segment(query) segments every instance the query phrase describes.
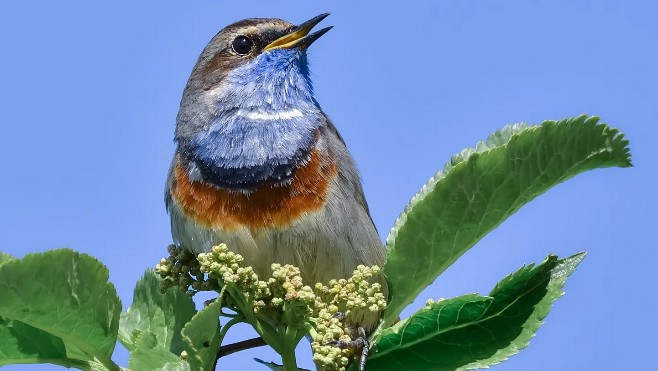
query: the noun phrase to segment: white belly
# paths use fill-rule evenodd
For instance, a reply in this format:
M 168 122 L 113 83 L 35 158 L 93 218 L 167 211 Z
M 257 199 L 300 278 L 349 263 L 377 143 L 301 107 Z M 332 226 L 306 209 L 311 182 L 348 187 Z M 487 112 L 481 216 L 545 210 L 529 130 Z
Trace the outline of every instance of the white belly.
M 326 282 L 331 279 L 349 277 L 358 264 L 371 265 L 378 264 L 382 268 L 385 258 L 384 249 L 368 215 L 359 205 L 347 205 L 337 202 L 337 197 L 328 197 L 325 207 L 319 211 L 305 214 L 287 228 L 269 228 L 254 230 L 244 227 L 238 227 L 226 230 L 198 225 L 195 221 L 185 216 L 179 205 L 173 203 L 168 206 L 172 221 L 172 235 L 176 243 L 196 253 L 207 252 L 213 246 L 224 243 L 233 251 L 243 256 L 246 264 L 252 266 L 261 277 L 269 276 L 271 263 L 292 264 L 300 268 L 305 283 Z

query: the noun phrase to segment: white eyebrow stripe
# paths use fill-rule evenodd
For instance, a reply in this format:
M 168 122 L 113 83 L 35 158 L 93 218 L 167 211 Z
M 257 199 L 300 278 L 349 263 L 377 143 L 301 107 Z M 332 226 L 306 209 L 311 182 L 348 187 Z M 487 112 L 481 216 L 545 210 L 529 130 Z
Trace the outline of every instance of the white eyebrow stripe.
M 274 111 L 252 110 L 245 110 L 241 109 L 236 112 L 236 115 L 239 116 L 254 120 L 284 120 L 294 118 L 302 117 L 303 115 L 302 111 L 296 108 L 284 111 Z

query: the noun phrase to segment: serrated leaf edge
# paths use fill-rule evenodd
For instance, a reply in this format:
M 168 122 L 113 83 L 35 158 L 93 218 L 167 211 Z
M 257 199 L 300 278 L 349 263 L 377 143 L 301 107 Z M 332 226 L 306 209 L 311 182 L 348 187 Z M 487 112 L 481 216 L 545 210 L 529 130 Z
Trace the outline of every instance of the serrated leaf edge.
M 567 279 L 575 270 L 586 255 L 584 251 L 565 258 L 559 259 L 553 255 L 549 255 L 545 260 L 538 264 L 533 263 L 522 267 L 506 276 L 496 284 L 489 295 L 481 295 L 474 293 L 464 295 L 432 303 L 429 307 L 422 308 L 409 317 L 384 330 L 379 334 L 379 338 L 391 333 L 398 334 L 405 328 L 408 321 L 411 317 L 432 311 L 437 305 L 446 306 L 447 301 L 464 300 L 493 300 L 496 290 L 511 277 L 526 270 L 536 269 L 547 263 L 552 259 L 557 259 L 551 270 L 549 281 L 555 281 L 555 294 L 546 296 L 540 301 L 549 300 L 546 312 L 536 317 L 530 317 L 524 324 L 522 333 L 532 332 L 521 346 L 517 346 L 513 349 L 501 348 L 488 359 L 494 358 L 502 352 L 512 350 L 492 363 L 481 364 L 484 360 L 475 361 L 456 369 L 455 371 L 464 371 L 481 368 L 485 368 L 502 362 L 524 349 L 536 334 L 537 329 L 543 325 L 543 320 L 550 311 L 555 301 L 564 295 L 563 287 Z M 527 294 L 533 289 L 531 287 L 499 311 L 488 317 L 485 320 L 500 314 Z M 433 334 L 443 334 L 461 328 L 478 324 L 482 320 L 479 320 L 452 327 L 444 331 L 439 331 Z M 426 337 L 405 344 L 405 348 L 426 340 Z M 400 349 L 398 348 L 389 348 L 391 349 L 378 354 L 378 357 Z M 531 321 L 536 321 L 536 326 L 532 331 L 526 325 Z M 440 316 L 440 311 L 435 316 Z

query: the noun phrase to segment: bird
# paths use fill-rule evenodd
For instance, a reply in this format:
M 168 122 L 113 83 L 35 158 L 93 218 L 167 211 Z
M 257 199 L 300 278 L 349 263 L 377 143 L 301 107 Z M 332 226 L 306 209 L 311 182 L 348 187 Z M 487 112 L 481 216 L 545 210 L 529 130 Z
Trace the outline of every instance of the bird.
M 272 263 L 291 264 L 300 268 L 303 281 L 311 284 L 349 277 L 358 265 L 383 267 L 386 259 L 385 250 L 371 217 L 355 163 L 343 139 L 316 99 L 310 75 L 307 49 L 333 27 L 327 27 L 311 33 L 312 29 L 326 17 L 326 12 L 298 25 L 276 18 L 252 18 L 239 21 L 224 28 L 211 39 L 198 58 L 183 93 L 176 121 L 174 155 L 166 182 L 165 197 L 174 243 L 197 254 L 210 251 L 212 246 L 225 243 L 230 250 L 240 254 L 259 276 L 268 276 Z M 378 317 L 371 314 L 358 319 L 357 325 L 369 331 L 377 325 Z M 386 292 L 386 283 L 382 276 L 378 279 Z

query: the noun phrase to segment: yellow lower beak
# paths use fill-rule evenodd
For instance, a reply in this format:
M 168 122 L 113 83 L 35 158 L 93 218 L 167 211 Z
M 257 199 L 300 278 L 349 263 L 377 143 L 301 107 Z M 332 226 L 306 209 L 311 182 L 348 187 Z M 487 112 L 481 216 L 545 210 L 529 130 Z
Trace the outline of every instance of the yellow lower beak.
M 266 46 L 263 50 L 265 51 L 275 49 L 305 48 L 311 45 L 316 40 L 330 30 L 332 27 L 324 28 L 312 34 L 309 34 L 313 27 L 316 25 L 329 15 L 329 13 L 324 13 L 313 18 L 297 26 L 289 33 L 277 39 Z

